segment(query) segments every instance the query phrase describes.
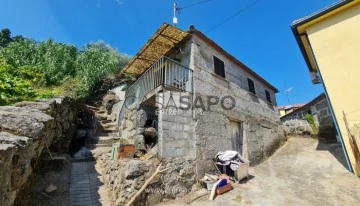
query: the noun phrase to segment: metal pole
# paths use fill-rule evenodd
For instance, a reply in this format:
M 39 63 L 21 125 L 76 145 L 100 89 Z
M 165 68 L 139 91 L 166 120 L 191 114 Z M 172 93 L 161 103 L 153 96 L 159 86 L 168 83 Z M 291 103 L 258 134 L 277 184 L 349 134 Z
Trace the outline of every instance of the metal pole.
M 177 24 L 177 17 L 176 16 L 177 6 L 176 2 L 174 2 L 173 9 L 173 24 L 176 28 Z

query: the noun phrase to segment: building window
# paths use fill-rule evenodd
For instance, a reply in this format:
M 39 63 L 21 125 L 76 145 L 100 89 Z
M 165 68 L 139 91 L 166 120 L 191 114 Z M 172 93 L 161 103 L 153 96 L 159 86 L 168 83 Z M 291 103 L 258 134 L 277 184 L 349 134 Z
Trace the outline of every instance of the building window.
M 248 82 L 248 84 L 249 92 L 250 92 L 254 94 L 256 94 L 255 89 L 254 83 L 251 79 L 247 78 Z
M 269 91 L 265 89 L 266 100 L 270 103 L 272 103 L 270 93 Z
M 225 69 L 224 62 L 215 56 L 213 56 L 214 70 L 215 74 L 216 74 L 224 78 L 225 78 Z

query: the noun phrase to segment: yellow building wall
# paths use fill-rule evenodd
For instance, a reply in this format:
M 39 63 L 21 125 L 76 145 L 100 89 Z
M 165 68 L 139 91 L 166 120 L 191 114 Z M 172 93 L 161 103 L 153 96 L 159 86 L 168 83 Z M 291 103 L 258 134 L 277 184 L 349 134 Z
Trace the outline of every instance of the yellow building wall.
M 280 117 L 284 116 L 286 114 L 285 110 L 281 109 L 282 110 L 279 110 Z
M 360 145 L 360 130 L 357 130 L 358 125 L 360 129 L 360 4 L 359 4 L 311 26 L 306 30 L 320 71 L 332 105 L 349 157 L 351 163 L 357 175 L 360 176 L 359 166 L 356 168 L 354 155 L 350 146 L 348 133 L 343 119 L 342 110 L 346 113 L 351 130 L 357 137 L 359 147 Z

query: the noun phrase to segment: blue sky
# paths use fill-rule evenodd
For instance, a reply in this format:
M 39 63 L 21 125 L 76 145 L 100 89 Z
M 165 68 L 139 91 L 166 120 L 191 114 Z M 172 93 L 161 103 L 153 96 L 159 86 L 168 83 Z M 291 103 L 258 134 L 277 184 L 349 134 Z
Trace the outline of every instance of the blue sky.
M 191 24 L 202 31 L 226 50 L 255 71 L 280 90 L 277 96 L 278 105 L 286 105 L 288 102 L 285 91 L 285 86 L 294 88 L 289 95 L 290 103 L 303 103 L 311 100 L 323 91 L 322 85 L 312 85 L 306 65 L 290 29 L 290 24 L 294 20 L 310 14 L 335 2 L 335 0 L 306 0 L 296 1 L 274 0 L 263 0 L 210 32 L 209 29 L 258 0 L 213 0 L 208 2 L 182 10 L 179 16 L 179 27 L 184 30 L 188 29 Z M 123 53 L 134 55 L 163 22 L 172 23 L 172 10 L 173 0 L 31 0 L 0 0 L 0 28 L 8 27 L 14 35 L 19 34 L 39 40 L 55 39 L 56 41 L 74 44 L 80 47 L 89 42 L 103 40 Z M 184 7 L 204 0 L 177 0 L 178 5 Z

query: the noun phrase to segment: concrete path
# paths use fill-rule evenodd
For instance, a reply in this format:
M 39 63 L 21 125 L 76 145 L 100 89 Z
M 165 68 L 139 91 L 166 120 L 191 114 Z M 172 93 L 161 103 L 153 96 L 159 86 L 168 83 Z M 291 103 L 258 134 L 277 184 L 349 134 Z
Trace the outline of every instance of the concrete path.
M 100 173 L 96 170 L 95 165 L 95 161 L 90 162 L 73 162 L 72 165 L 71 178 L 70 182 L 69 205 L 72 206 L 111 206 L 111 199 L 109 196 L 109 191 L 106 185 L 102 181 L 102 177 Z
M 95 160 L 100 154 L 111 152 L 112 143 L 116 135 L 115 131 L 117 131 L 117 124 L 112 122 L 108 123 L 109 116 L 104 108 L 97 108 L 93 106 L 89 106 L 87 107 L 95 113 L 97 126 L 95 130 L 95 135 L 93 135 L 93 129 L 87 131 L 87 147 L 91 147 L 91 150 L 84 147 L 74 155 L 74 159 L 83 160 L 83 162 L 73 162 L 72 165 L 70 185 L 69 200 L 70 206 L 113 206 L 110 196 L 110 189 L 102 182 L 102 176 L 99 169 L 97 169 Z M 93 160 L 95 161 L 88 161 Z
M 336 144 L 331 145 L 322 143 L 315 139 L 305 138 L 290 138 L 286 144 L 267 160 L 258 166 L 250 168 L 251 179 L 238 184 L 233 184 L 234 190 L 217 197 L 212 202 L 208 200 L 208 195 L 193 201 L 190 205 L 194 206 L 207 205 L 205 206 L 250 205 L 284 206 L 291 205 L 311 206 L 322 205 L 332 206 L 342 205 L 347 206 L 356 205 L 360 205 L 360 178 L 347 171 L 343 164 L 344 158 L 340 145 Z M 179 201 L 174 201 L 161 204 L 162 205 L 189 205 L 183 204 Z

